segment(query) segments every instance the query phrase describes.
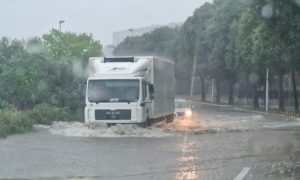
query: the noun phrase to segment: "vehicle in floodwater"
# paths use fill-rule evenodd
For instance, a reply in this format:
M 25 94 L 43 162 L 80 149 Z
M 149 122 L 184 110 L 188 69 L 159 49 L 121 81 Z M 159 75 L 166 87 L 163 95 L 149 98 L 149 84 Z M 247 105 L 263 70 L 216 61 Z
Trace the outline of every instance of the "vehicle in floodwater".
M 187 100 L 183 99 L 175 99 L 175 115 L 178 117 L 188 119 L 192 119 L 193 115 L 192 111 L 192 107 L 191 103 Z
M 99 122 L 109 124 L 117 124 L 121 123 L 132 124 L 137 124 L 145 126 L 157 121 L 165 120 L 168 122 L 173 122 L 174 116 L 174 102 L 175 92 L 174 88 L 175 84 L 174 69 L 174 62 L 156 57 L 148 56 L 146 57 L 91 57 L 89 60 L 89 76 L 87 82 L 85 116 L 85 122 L 90 123 Z

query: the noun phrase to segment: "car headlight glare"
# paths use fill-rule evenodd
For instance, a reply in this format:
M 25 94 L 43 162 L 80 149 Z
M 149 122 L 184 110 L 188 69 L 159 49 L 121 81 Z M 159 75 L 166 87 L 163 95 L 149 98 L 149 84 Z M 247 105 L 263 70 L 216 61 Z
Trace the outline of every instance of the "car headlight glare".
M 186 116 L 188 117 L 192 116 L 192 111 L 190 110 L 186 110 L 185 113 Z

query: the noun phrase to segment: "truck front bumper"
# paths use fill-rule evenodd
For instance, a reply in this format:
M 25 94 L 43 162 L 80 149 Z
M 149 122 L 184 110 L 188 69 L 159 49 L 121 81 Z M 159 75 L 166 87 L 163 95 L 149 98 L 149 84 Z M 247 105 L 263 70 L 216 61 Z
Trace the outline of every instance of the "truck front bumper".
M 125 124 L 130 124 L 141 123 L 145 122 L 145 118 L 143 118 L 142 108 L 121 109 L 105 109 L 94 107 L 86 107 L 85 110 L 85 123 L 106 123 Z

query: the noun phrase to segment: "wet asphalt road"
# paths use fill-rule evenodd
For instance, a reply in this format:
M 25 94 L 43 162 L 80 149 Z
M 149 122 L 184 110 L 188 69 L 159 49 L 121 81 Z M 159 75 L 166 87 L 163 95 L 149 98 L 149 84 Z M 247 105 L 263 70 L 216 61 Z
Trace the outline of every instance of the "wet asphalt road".
M 167 125 L 162 123 L 154 126 L 170 136 L 153 137 L 71 137 L 51 134 L 47 128 L 34 128 L 32 132 L 21 135 L 12 135 L 5 139 L 0 139 L 0 179 L 124 179 L 211 179 L 230 180 L 287 179 L 300 179 L 299 169 L 300 155 L 300 120 L 238 110 L 231 107 L 218 107 L 206 105 L 195 104 L 194 120 L 177 119 L 174 124 Z

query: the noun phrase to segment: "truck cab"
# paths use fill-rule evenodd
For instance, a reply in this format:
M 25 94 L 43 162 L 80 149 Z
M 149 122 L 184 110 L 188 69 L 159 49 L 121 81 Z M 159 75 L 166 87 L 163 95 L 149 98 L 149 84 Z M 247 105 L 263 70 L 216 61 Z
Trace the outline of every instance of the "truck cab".
M 104 123 L 143 123 L 147 121 L 147 114 L 146 116 L 147 111 L 144 111 L 145 107 L 149 110 L 148 105 L 151 101 L 148 95 L 149 91 L 148 85 L 146 83 L 144 78 L 140 77 L 128 78 L 123 78 L 119 77 L 114 79 L 110 78 L 89 78 L 87 84 L 86 104 L 87 104 L 86 110 L 87 112 L 85 118 L 87 122 L 100 121 Z

